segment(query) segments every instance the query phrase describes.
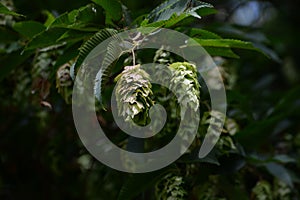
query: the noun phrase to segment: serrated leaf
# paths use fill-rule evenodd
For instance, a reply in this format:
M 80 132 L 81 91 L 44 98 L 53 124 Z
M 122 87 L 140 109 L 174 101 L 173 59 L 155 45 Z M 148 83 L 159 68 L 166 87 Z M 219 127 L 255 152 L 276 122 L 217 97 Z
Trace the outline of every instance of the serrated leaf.
M 169 18 L 171 19 L 166 20 L 165 23 L 164 27 L 169 28 L 177 24 L 185 19 L 191 15 L 188 13 L 183 13 L 179 15 L 175 14 L 174 14 Z
M 74 66 L 74 72 L 79 67 L 90 52 L 98 45 L 105 40 L 117 34 L 117 31 L 113 29 L 102 29 L 94 35 L 80 47 L 79 51 L 79 55 Z M 94 94 L 97 100 L 102 104 L 102 99 L 101 95 L 102 87 L 101 87 L 103 80 L 103 76 L 105 76 L 107 72 L 103 71 L 102 67 L 97 74 L 95 79 L 94 88 Z M 109 55 L 120 55 L 113 50 L 115 49 L 108 49 L 106 50 L 102 50 L 107 52 L 104 58 L 102 65 L 103 66 L 108 66 L 111 62 L 115 60 L 115 57 Z M 104 68 L 108 70 L 109 68 L 104 67 Z M 110 46 L 109 44 L 108 47 Z
M 176 30 L 184 33 L 190 37 L 191 37 L 197 40 L 198 39 L 222 39 L 220 36 L 212 32 L 202 29 L 196 28 L 180 27 L 176 29 Z M 214 56 L 219 56 L 231 58 L 239 58 L 239 56 L 233 52 L 230 48 L 226 47 L 226 48 L 217 46 L 219 47 L 209 46 L 207 45 L 202 47 L 211 55 Z
M 80 47 L 79 55 L 77 60 L 76 63 L 75 68 L 79 67 L 82 63 L 86 56 L 99 44 L 105 40 L 118 33 L 117 32 L 117 31 L 113 29 L 103 29 L 101 30 L 95 34 Z
M 189 1 L 183 0 L 168 0 L 161 4 L 152 11 L 150 13 L 147 18 L 150 22 L 154 22 L 168 20 L 170 19 L 172 15 L 176 14 L 178 16 L 184 14 L 193 16 L 197 18 L 201 18 L 202 14 L 198 13 L 199 10 L 204 8 L 208 8 L 212 9 L 213 7 L 212 5 L 204 2 L 193 0 L 187 0 Z
M 208 3 L 196 0 L 193 0 L 191 6 L 184 12 L 186 12 L 191 15 L 199 19 L 202 17 L 207 15 L 216 13 L 216 12 L 212 5 Z
M 179 24 L 181 22 L 185 20 L 189 17 L 192 16 L 188 13 L 183 13 L 179 15 L 178 16 L 175 12 L 168 20 L 163 20 L 150 23 L 147 22 L 149 22 L 146 18 L 141 24 L 141 26 L 146 27 L 161 27 L 170 28 L 174 26 Z
M 155 27 L 167 27 L 165 28 L 171 27 L 180 22 L 191 16 L 200 19 L 202 15 L 199 15 L 198 11 L 204 8 L 212 8 L 213 6 L 207 3 L 206 3 L 199 1 L 192 0 L 188 1 L 178 0 L 170 0 L 165 2 L 160 5 L 150 13 L 146 19 L 141 23 L 142 26 Z
M 216 55 L 228 57 L 237 58 L 239 57 L 231 51 L 231 48 L 244 49 L 248 50 L 252 50 L 257 51 L 264 54 L 265 55 L 262 51 L 255 47 L 254 46 L 251 42 L 246 42 L 238 40 L 230 39 L 204 39 L 192 38 L 208 51 L 212 55 Z
M 242 40 L 226 39 L 202 39 L 194 38 L 198 43 L 204 47 L 208 46 L 209 47 L 214 47 L 231 48 L 235 48 L 253 50 L 260 51 L 260 50 L 254 47 L 252 43 L 248 42 L 240 41 Z
M 24 21 L 20 22 L 16 22 L 13 26 L 13 29 L 22 35 L 23 35 L 29 38 L 33 38 L 36 35 L 40 33 L 46 29 L 46 27 L 41 23 L 34 21 Z
M 189 0 L 188 1 L 184 0 L 168 0 L 166 1 L 157 7 L 152 11 L 149 14 L 147 18 L 152 22 L 162 21 L 164 20 L 168 20 L 171 16 L 175 14 L 179 15 L 182 14 L 187 7 L 191 1 Z
M 3 14 L 15 16 L 20 17 L 25 17 L 25 16 L 12 11 L 11 11 L 0 2 L 0 13 Z
M 270 42 L 269 41 L 268 39 L 262 32 L 258 31 L 253 31 L 249 32 L 249 31 L 246 32 L 241 30 L 236 27 L 227 25 L 226 25 L 218 28 L 217 30 L 221 31 L 221 32 L 226 34 L 231 37 L 235 37 L 235 38 L 243 40 L 252 41 L 255 48 L 259 49 L 266 55 L 273 60 L 279 63 L 281 63 L 282 60 L 279 57 L 275 51 L 267 47 L 265 44 Z

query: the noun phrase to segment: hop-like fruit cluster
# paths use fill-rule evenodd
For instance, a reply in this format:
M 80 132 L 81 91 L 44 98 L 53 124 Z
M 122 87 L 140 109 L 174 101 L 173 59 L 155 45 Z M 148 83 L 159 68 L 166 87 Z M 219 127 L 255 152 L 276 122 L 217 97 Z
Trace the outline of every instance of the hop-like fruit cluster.
M 141 125 L 146 125 L 148 117 L 149 110 L 154 103 L 151 98 L 152 94 L 150 78 L 147 72 L 140 68 L 140 65 L 133 66 L 126 66 L 122 72 L 122 73 L 118 75 L 114 80 L 117 81 L 115 93 L 119 115 L 124 117 L 125 121 L 130 121 L 132 118 L 134 122 Z
M 175 199 L 178 200 L 182 200 L 187 198 L 187 193 L 185 189 L 184 188 L 184 182 L 182 177 L 174 174 L 172 173 L 170 173 L 168 174 L 160 180 L 156 186 L 155 191 L 156 199 L 164 199 L 171 200 Z
M 172 73 L 172 77 L 170 83 L 170 89 L 174 91 L 176 91 L 177 97 L 177 101 L 182 105 L 181 110 L 181 115 L 183 118 L 185 114 L 187 110 L 188 109 L 192 109 L 190 110 L 195 111 L 199 108 L 200 90 L 200 85 L 197 78 L 197 71 L 196 66 L 190 63 L 186 62 L 179 62 L 169 65 L 169 69 L 170 69 Z
M 155 74 L 154 72 L 156 78 L 161 80 L 164 84 L 168 84 L 169 90 L 175 92 L 176 98 L 178 102 L 181 106 L 182 117 L 183 117 L 187 109 L 192 109 L 192 111 L 196 111 L 199 107 L 200 101 L 200 85 L 198 81 L 197 75 L 197 71 L 196 66 L 190 63 L 186 62 L 177 62 L 171 64 L 167 67 L 163 65 L 159 65 L 155 66 Z
M 56 77 L 56 86 L 58 90 L 58 91 L 62 96 L 65 99 L 66 103 L 71 103 L 72 92 L 72 88 L 73 82 L 71 78 L 70 71 L 70 63 L 67 63 L 63 65 L 57 70 Z

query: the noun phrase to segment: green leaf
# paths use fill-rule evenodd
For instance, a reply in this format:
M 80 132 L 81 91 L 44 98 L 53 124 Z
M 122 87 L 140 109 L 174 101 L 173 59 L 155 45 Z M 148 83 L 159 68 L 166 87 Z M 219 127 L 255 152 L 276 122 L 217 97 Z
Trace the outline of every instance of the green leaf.
M 76 62 L 75 68 L 79 67 L 82 63 L 86 56 L 99 44 L 105 40 L 118 33 L 117 32 L 117 31 L 113 29 L 102 29 L 94 35 L 80 47 L 79 56 Z
M 63 28 L 50 28 L 33 37 L 33 38 L 27 45 L 25 49 L 25 51 L 31 50 L 39 48 L 43 48 L 51 46 L 62 45 L 69 44 L 73 44 L 80 41 L 85 39 L 91 36 L 92 33 L 79 31 L 77 30 L 71 30 Z
M 147 23 L 150 21 L 147 19 L 145 19 L 141 24 L 141 26 L 146 27 L 162 27 L 169 28 L 174 27 L 174 26 L 179 24 L 185 20 L 189 19 L 192 15 L 191 15 L 188 13 L 183 13 L 179 15 L 178 15 L 175 13 L 167 20 L 156 21 L 151 23 Z
M 112 36 L 115 38 L 108 44 L 105 55 L 102 62 L 102 67 L 99 71 L 96 76 L 94 88 L 94 94 L 96 98 L 100 103 L 101 107 L 102 105 L 102 84 L 108 76 L 109 73 L 111 73 L 112 69 L 110 66 L 112 66 L 111 64 L 115 63 L 120 57 L 121 56 L 127 52 L 128 48 L 129 48 L 133 45 L 131 43 L 127 41 L 122 41 L 120 37 L 119 39 L 117 36 Z
M 19 37 L 18 33 L 17 33 L 10 29 L 3 26 L 0 26 L 0 43 L 7 44 L 11 43 L 12 42 L 16 41 L 20 38 Z
M 203 29 L 196 28 L 182 27 L 178 27 L 180 28 L 176 28 L 176 30 L 181 32 L 184 33 L 190 37 L 202 39 L 220 39 L 222 38 L 218 35 L 214 33 Z
M 269 58 L 279 63 L 283 62 L 282 61 L 278 55 L 275 51 L 269 48 L 265 45 L 260 43 L 253 43 L 254 46 L 262 52 L 263 52 L 263 54 L 267 56 Z
M 196 12 L 199 16 L 203 17 L 209 15 L 216 14 L 217 12 L 217 10 L 215 9 L 211 6 L 212 7 L 208 6 L 206 7 L 202 7 L 202 8 L 197 10 Z
M 265 164 L 266 169 L 270 172 L 269 173 L 276 177 L 280 180 L 282 181 L 291 187 L 293 187 L 293 184 L 292 179 L 289 173 L 285 167 L 281 165 L 274 163 L 269 163 Z
M 257 31 L 250 31 L 249 33 L 249 30 L 245 31 L 241 30 L 237 27 L 226 25 L 220 27 L 218 27 L 217 30 L 222 32 L 222 33 L 228 35 L 226 36 L 237 38 L 237 39 L 251 41 L 256 48 L 259 49 L 266 55 L 273 60 L 279 63 L 281 63 L 281 60 L 275 51 L 271 49 L 266 46 L 269 42 L 268 38 L 261 32 L 256 30 Z
M 42 12 L 47 18 L 44 24 L 47 28 L 48 27 L 55 21 L 55 16 L 50 12 L 46 10 Z
M 235 135 L 235 136 L 241 144 L 245 147 L 250 147 L 252 148 L 260 145 L 268 139 L 268 136 L 273 132 L 270 130 L 273 130 L 275 126 L 284 116 L 285 115 L 277 115 L 277 116 L 264 119 L 250 123 Z M 258 141 L 257 138 L 262 138 Z
M 269 114 L 273 116 L 276 115 L 278 115 L 284 113 L 286 117 L 292 113 L 299 113 L 299 109 L 300 107 L 298 101 L 299 101 L 300 87 L 299 85 L 298 85 L 293 88 L 292 88 L 283 94 L 282 93 L 282 97 L 274 107 L 273 111 Z
M 257 51 L 261 53 L 264 53 L 258 49 L 259 48 L 254 47 L 252 43 L 238 40 L 230 39 L 204 39 L 192 38 L 197 42 L 203 47 L 212 55 L 216 55 L 228 57 L 237 58 L 239 57 L 236 54 L 232 52 L 230 48 L 244 49 Z
M 100 6 L 105 10 L 106 14 L 106 23 L 111 24 L 113 20 L 114 21 L 117 21 L 121 19 L 122 15 L 122 6 L 120 2 L 116 0 L 91 0 Z
M 200 19 L 201 17 L 216 13 L 216 11 L 211 4 L 204 2 L 196 0 L 193 0 L 191 6 L 185 11 L 194 17 L 198 18 Z
M 94 4 L 87 4 L 89 5 L 79 8 L 75 16 L 75 18 L 74 20 L 76 24 L 88 25 L 90 23 L 95 23 L 95 25 L 98 25 L 99 21 L 98 20 L 97 10 Z
M 184 12 L 184 11 L 187 7 L 189 3 L 189 1 L 183 0 L 169 0 L 167 1 L 166 1 L 157 7 L 152 11 L 149 13 L 148 17 L 147 17 L 149 21 L 154 22 L 168 20 L 171 16 L 175 14 L 179 15 Z
M 61 44 L 61 42 L 57 42 L 57 41 L 66 31 L 66 29 L 62 28 L 50 28 L 34 36 L 32 40 L 29 42 L 25 48 L 25 51 L 32 50 L 39 48 L 42 48 L 54 45 Z
M 130 177 L 129 177 L 127 182 L 123 185 L 120 191 L 118 198 L 120 200 L 130 200 L 137 196 L 139 194 L 155 184 L 160 178 L 174 169 L 170 168 L 166 168 L 161 170 L 153 172 L 138 174 L 134 174 Z
M 221 40 L 223 39 L 218 35 L 212 32 L 202 29 L 196 28 L 180 27 L 176 29 L 176 30 L 184 33 L 190 37 L 194 38 L 198 42 L 199 42 L 198 39 L 202 39 L 206 40 L 208 39 Z M 233 52 L 230 48 L 226 47 L 224 47 L 209 45 L 208 47 L 207 43 L 205 46 L 202 45 L 205 50 L 212 56 L 221 56 L 231 58 L 239 58 L 239 56 Z
M 190 15 L 186 13 L 181 13 L 183 14 L 177 15 L 175 12 L 168 20 L 164 21 L 164 27 L 169 28 L 177 24 L 185 19 L 190 16 Z
M 97 31 L 100 29 L 96 28 L 95 28 L 101 20 L 95 7 L 95 5 L 91 4 L 89 4 L 76 10 L 72 10 L 71 12 L 67 12 L 61 15 L 53 21 L 51 25 L 49 26 L 52 28 L 62 28 L 78 30 L 85 31 Z M 95 25 L 93 26 L 90 25 Z
M 289 156 L 284 154 L 279 154 L 281 155 L 275 155 L 272 159 L 272 160 L 283 163 L 297 163 L 297 160 Z
M 55 79 L 56 73 L 59 68 L 60 67 L 65 64 L 69 62 L 73 65 L 72 66 L 74 65 L 76 57 L 77 57 L 79 52 L 80 42 L 77 43 L 69 45 L 65 48 L 64 49 L 63 53 L 58 57 L 56 61 L 54 67 L 53 65 L 53 70 L 51 70 L 50 77 L 53 77 L 51 78 Z
M 33 37 L 31 41 L 26 46 L 25 50 L 30 50 L 38 48 L 42 48 L 54 45 L 58 45 L 64 42 L 75 42 L 83 39 L 90 36 L 88 35 L 91 34 L 86 32 L 98 30 L 95 28 L 86 28 L 85 25 L 79 24 L 77 22 L 78 19 L 83 19 L 80 16 L 88 10 L 91 11 L 91 6 L 89 5 L 76 10 L 74 10 L 69 13 L 66 13 L 58 17 L 51 25 L 48 29 L 41 32 Z M 76 30 L 80 30 L 77 33 Z
M 12 11 L 11 11 L 0 2 L 0 13 L 3 14 L 15 16 L 20 17 L 25 17 L 25 16 Z
M 192 38 L 194 39 L 201 45 L 204 47 L 208 46 L 209 47 L 213 47 L 230 48 L 235 48 L 253 50 L 260 51 L 260 50 L 254 47 L 252 43 L 248 42 L 240 41 L 242 40 L 226 39 L 204 39 Z
M 187 163 L 207 163 L 216 165 L 220 166 L 220 164 L 217 157 L 218 151 L 215 147 L 208 155 L 203 158 L 199 158 L 199 156 L 198 156 L 200 148 L 195 149 L 192 153 L 183 155 L 178 161 L 178 162 Z
M 46 28 L 43 24 L 35 21 L 23 21 L 21 22 L 17 22 L 13 25 L 13 29 L 22 35 L 23 35 L 29 38 L 32 38 L 39 33 L 45 30 Z
M 1 80 L 7 76 L 11 71 L 26 61 L 33 53 L 34 52 L 26 52 L 21 55 L 21 51 L 16 51 L 11 53 L 0 57 L 0 61 L 1 65 L 0 70 L 0 80 Z
M 150 13 L 147 18 L 150 22 L 155 22 L 169 20 L 173 15 L 181 16 L 182 19 L 183 17 L 182 13 L 183 14 L 187 16 L 193 16 L 197 18 L 201 17 L 195 12 L 202 8 L 210 8 L 214 7 L 210 4 L 204 2 L 192 0 L 187 0 L 189 1 L 183 0 L 167 0 L 152 11 Z
M 70 29 L 72 30 L 67 30 L 61 37 L 57 39 L 57 42 L 64 42 L 62 41 L 69 42 L 77 42 L 88 38 L 91 37 L 93 33 L 86 32 L 77 30 Z
M 230 58 L 241 58 L 238 55 L 233 52 L 230 48 L 214 47 L 209 47 L 207 46 L 203 48 L 208 52 L 206 53 L 208 53 L 212 56 L 220 56 Z
M 75 64 L 74 67 L 74 71 L 82 64 L 84 60 L 91 51 L 98 45 L 105 40 L 117 34 L 118 33 L 116 30 L 112 29 L 102 29 L 94 35 L 81 46 L 79 50 L 79 54 Z M 95 79 L 94 92 L 95 96 L 99 102 L 101 107 L 102 107 L 102 93 L 101 95 L 102 89 L 102 83 L 105 76 L 106 78 L 107 71 L 103 71 L 102 67 L 97 74 Z M 115 57 L 109 55 L 119 55 L 119 51 L 115 53 L 116 49 L 109 48 L 110 46 L 109 47 L 108 45 L 108 49 L 104 49 L 102 50 L 107 52 L 105 56 L 103 61 L 103 65 L 107 64 L 105 63 L 110 63 L 115 60 Z M 107 66 L 106 70 L 110 70 L 109 66 L 108 68 Z
M 56 69 L 60 68 L 59 67 L 73 59 L 75 59 L 79 52 L 80 43 L 75 43 L 65 48 L 64 51 L 61 56 L 58 57 L 53 68 L 54 68 L 53 73 L 56 73 Z
M 169 28 L 189 19 L 192 17 L 200 19 L 202 15 L 198 15 L 198 11 L 204 8 L 213 8 L 213 6 L 207 3 L 206 3 L 199 1 L 192 0 L 188 1 L 176 0 L 169 0 L 159 6 L 151 12 L 148 16 L 141 24 L 141 26 L 150 27 L 164 27 Z
M 67 27 L 75 22 L 75 17 L 78 12 L 79 11 L 75 10 L 69 13 L 67 12 L 63 14 L 58 17 L 52 22 L 50 26 L 53 28 L 54 27 L 60 27 L 67 28 Z
M 261 145 L 263 142 L 267 142 L 268 136 L 272 134 L 275 127 L 280 121 L 285 119 L 293 114 L 297 115 L 299 112 L 299 107 L 298 103 L 300 90 L 299 86 L 296 87 L 291 89 L 286 92 L 287 93 L 282 93 L 282 97 L 274 107 L 273 111 L 269 114 L 267 118 L 258 121 L 254 121 L 250 123 L 235 135 L 235 136 L 245 147 L 249 147 L 253 148 L 253 147 Z M 262 138 L 258 141 L 257 138 Z

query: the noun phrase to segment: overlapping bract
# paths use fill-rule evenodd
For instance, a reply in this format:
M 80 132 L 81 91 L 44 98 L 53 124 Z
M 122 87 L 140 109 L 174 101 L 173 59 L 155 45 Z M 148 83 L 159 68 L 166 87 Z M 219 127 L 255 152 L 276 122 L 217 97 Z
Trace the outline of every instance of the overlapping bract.
M 176 91 L 177 97 L 177 101 L 182 105 L 181 110 L 181 116 L 184 117 L 186 113 L 187 109 L 192 109 L 190 110 L 195 111 L 199 108 L 200 92 L 200 85 L 197 78 L 197 71 L 196 66 L 187 62 L 178 62 L 170 65 L 169 68 L 170 69 L 172 73 L 172 77 L 170 83 L 170 89 L 174 91 Z
M 115 79 L 117 82 L 115 93 L 117 102 L 118 110 L 118 114 L 124 117 L 125 121 L 130 121 L 132 118 L 136 124 L 144 125 L 147 123 L 148 113 L 149 110 L 154 103 L 151 98 L 152 92 L 151 88 L 152 86 L 150 80 L 149 74 L 147 72 L 140 68 L 140 65 L 136 65 L 134 66 L 126 66 L 122 72 L 122 73 L 118 75 Z
M 141 125 L 146 125 L 148 121 L 148 111 L 154 103 L 152 99 L 153 93 L 149 74 L 144 70 L 140 68 L 140 65 L 126 66 L 122 72 L 115 79 L 117 82 L 115 93 L 118 107 L 118 114 L 124 118 L 126 122 L 132 119 L 137 123 Z M 187 110 L 195 111 L 199 108 L 200 92 L 200 85 L 197 78 L 197 71 L 195 65 L 185 62 L 178 62 L 170 65 L 164 69 L 160 67 L 155 69 L 158 71 L 155 74 L 156 78 L 166 79 L 162 81 L 167 81 L 166 77 L 169 76 L 168 81 L 170 91 L 176 91 L 176 98 L 181 107 L 180 106 L 181 114 L 181 118 L 185 118 Z

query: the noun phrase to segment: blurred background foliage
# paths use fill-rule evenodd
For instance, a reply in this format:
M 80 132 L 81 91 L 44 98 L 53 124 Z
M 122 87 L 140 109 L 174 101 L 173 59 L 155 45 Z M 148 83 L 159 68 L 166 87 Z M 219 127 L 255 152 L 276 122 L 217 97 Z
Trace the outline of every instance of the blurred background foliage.
M 90 156 L 80 141 L 74 126 L 69 102 L 71 94 L 67 88 L 71 88 L 70 75 L 70 67 L 73 63 L 81 43 L 94 34 L 99 28 L 110 27 L 118 29 L 126 29 L 126 19 L 133 19 L 148 13 L 162 2 L 158 0 L 150 1 L 122 0 L 124 16 L 121 20 L 114 15 L 108 17 L 109 13 L 102 10 L 96 15 L 98 29 L 94 29 L 93 19 L 86 19 L 86 15 L 79 19 L 90 21 L 92 25 L 75 27 L 81 32 L 69 32 L 66 42 L 73 41 L 61 49 L 59 45 L 52 47 L 55 51 L 43 49 L 54 42 L 39 47 L 39 43 L 27 43 L 35 34 L 46 29 L 50 21 L 64 13 L 84 6 L 92 2 L 85 0 L 76 1 L 40 0 L 1 0 L 1 3 L 11 10 L 25 16 L 0 14 L 0 76 L 1 84 L 0 95 L 1 99 L 0 110 L 0 199 L 160 199 L 285 199 L 300 199 L 300 102 L 299 53 L 300 15 L 298 10 L 300 2 L 295 0 L 279 1 L 257 1 L 239 0 L 205 1 L 215 6 L 215 14 L 203 17 L 199 20 L 188 22 L 189 26 L 199 28 L 216 33 L 224 38 L 238 39 L 251 42 L 256 47 L 262 50 L 268 57 L 257 52 L 239 49 L 233 50 L 240 58 L 229 58 L 225 56 L 214 57 L 223 72 L 227 90 L 228 110 L 226 131 L 216 148 L 217 153 L 213 153 L 203 161 L 184 157 L 167 169 L 148 174 L 134 175 L 116 171 L 103 165 Z M 57 34 L 62 30 L 58 27 L 48 34 Z M 32 21 L 27 27 L 17 22 Z M 105 120 L 100 117 L 99 121 L 105 124 Z M 26 44 L 28 49 L 24 51 Z

